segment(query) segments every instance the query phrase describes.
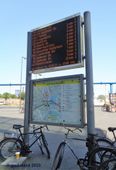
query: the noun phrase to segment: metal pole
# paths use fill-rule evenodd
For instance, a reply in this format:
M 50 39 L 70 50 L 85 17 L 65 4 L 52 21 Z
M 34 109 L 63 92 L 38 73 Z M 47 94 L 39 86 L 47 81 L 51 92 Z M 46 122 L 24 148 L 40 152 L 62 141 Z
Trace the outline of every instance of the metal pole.
M 110 85 L 110 93 L 113 93 L 112 86 L 111 82 Z
M 27 60 L 26 75 L 26 90 L 25 103 L 25 107 L 24 122 L 24 133 L 28 133 L 29 131 L 29 123 L 30 119 L 29 121 L 30 115 L 30 108 L 29 110 L 30 102 L 30 87 L 31 73 L 30 74 L 31 69 L 31 65 L 32 51 L 32 33 L 30 32 L 28 32 L 28 37 L 27 52 Z M 29 141 L 29 136 L 25 135 L 25 141 L 28 145 Z
M 20 83 L 21 85 L 22 83 L 22 69 L 23 63 L 23 59 L 21 57 L 21 66 L 20 79 Z M 22 88 L 20 84 L 20 94 L 19 98 L 20 96 L 20 103 L 19 106 L 20 104 L 19 109 L 20 113 L 21 111 L 21 94 Z
M 22 105 L 21 107 L 22 104 L 21 102 L 21 98 L 22 86 L 22 79 L 23 67 L 23 59 L 27 59 L 25 57 L 21 57 L 21 65 L 20 78 L 20 104 L 19 109 L 21 113 L 21 111 L 22 107 L 21 109 Z
M 92 55 L 92 50 L 91 33 L 91 20 L 90 11 L 89 13 L 88 11 L 84 13 L 84 24 L 85 40 L 85 50 L 86 66 L 86 89 L 87 105 L 87 122 L 88 138 L 88 149 L 90 152 L 92 148 L 93 150 L 94 144 L 94 140 L 95 128 L 94 111 L 94 105 L 93 100 L 94 102 L 93 93 L 93 72 Z

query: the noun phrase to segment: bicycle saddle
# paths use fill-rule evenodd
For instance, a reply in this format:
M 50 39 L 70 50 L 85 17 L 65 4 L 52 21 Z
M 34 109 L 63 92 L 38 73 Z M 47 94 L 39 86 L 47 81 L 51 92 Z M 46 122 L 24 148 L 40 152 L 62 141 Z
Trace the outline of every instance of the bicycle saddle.
M 14 124 L 13 127 L 15 129 L 19 129 L 25 126 L 21 125 Z
M 113 132 L 115 129 L 116 131 L 116 127 L 109 127 L 108 130 Z

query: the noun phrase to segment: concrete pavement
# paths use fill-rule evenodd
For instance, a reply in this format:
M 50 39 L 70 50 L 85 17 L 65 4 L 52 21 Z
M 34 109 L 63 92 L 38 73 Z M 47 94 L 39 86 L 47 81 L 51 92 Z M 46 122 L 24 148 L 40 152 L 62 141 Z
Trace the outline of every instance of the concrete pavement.
M 45 133 L 46 138 L 48 142 L 49 149 L 51 154 L 51 159 L 48 159 L 46 155 L 42 155 L 36 143 L 32 148 L 32 152 L 28 157 L 28 158 L 23 164 L 18 166 L 14 165 L 10 166 L 0 166 L 0 170 L 22 170 L 50 170 L 52 165 L 53 159 L 57 148 L 59 144 L 64 138 L 64 129 L 63 127 L 59 127 L 49 126 L 49 131 L 46 130 Z M 0 107 L 0 138 L 2 139 L 4 131 L 5 132 L 13 132 L 12 126 L 14 123 L 17 124 L 23 124 L 23 120 L 24 114 L 20 113 L 19 110 L 19 109 L 11 107 Z M 62 164 L 62 169 L 65 170 L 71 170 L 69 169 L 77 170 L 77 166 L 76 162 L 77 162 L 73 157 L 73 156 L 69 150 L 67 150 L 65 151 L 64 160 Z M 71 145 L 79 154 L 79 157 L 83 149 L 83 145 L 82 142 L 78 142 L 78 150 L 77 147 L 77 142 L 73 141 L 70 141 Z M 2 161 L 1 162 L 2 164 Z
M 32 151 L 28 158 L 22 165 L 18 166 L 14 166 L 8 167 L 4 166 L 0 166 L 0 170 L 47 170 L 51 170 L 51 168 L 54 156 L 57 148 L 59 144 L 64 138 L 64 129 L 63 127 L 59 127 L 49 126 L 49 131 L 45 131 L 45 135 L 47 139 L 49 148 L 51 153 L 51 159 L 47 159 L 46 155 L 42 155 L 37 145 L 33 146 Z M 17 124 L 23 124 L 23 119 L 24 115 L 22 113 L 21 114 L 17 108 L 0 108 L 0 137 L 2 138 L 4 130 L 5 131 L 11 131 L 12 133 L 12 126 L 14 123 Z M 116 118 L 116 113 L 105 112 L 101 112 L 101 110 L 100 108 L 96 108 L 95 111 L 95 116 L 96 120 L 95 123 L 97 128 L 101 128 L 103 130 L 107 130 L 107 127 L 110 126 L 115 126 Z M 66 148 L 63 160 L 61 169 L 59 170 L 78 170 L 77 162 L 68 148 L 67 150 Z M 70 140 L 70 144 L 74 149 L 76 153 L 79 157 L 84 157 L 86 150 L 85 142 Z M 82 136 L 80 137 L 86 138 L 86 127 L 83 131 L 83 134 L 79 134 Z

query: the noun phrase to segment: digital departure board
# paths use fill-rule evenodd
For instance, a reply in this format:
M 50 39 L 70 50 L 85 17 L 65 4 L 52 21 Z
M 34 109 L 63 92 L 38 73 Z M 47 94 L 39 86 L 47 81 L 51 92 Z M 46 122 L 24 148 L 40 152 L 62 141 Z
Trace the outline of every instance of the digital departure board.
M 32 71 L 39 70 L 47 70 L 47 72 L 49 68 L 56 68 L 56 71 L 59 66 L 61 70 L 62 68 L 62 66 L 74 65 L 75 64 L 81 64 L 82 62 L 82 56 L 81 51 L 82 53 L 81 38 L 81 17 L 79 16 L 74 16 L 69 18 L 42 28 L 32 31 Z

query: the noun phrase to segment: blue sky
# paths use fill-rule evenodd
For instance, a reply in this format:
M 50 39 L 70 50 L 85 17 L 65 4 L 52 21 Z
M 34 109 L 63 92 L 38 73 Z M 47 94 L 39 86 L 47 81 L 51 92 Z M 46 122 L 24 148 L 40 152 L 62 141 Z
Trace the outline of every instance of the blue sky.
M 0 0 L 0 64 L 0 83 L 20 83 L 21 61 L 22 56 L 26 58 L 27 52 L 27 32 L 34 28 L 45 25 L 58 20 L 74 14 L 80 12 L 82 16 L 85 11 L 91 11 L 92 42 L 93 62 L 94 82 L 104 82 L 109 81 L 116 82 L 116 75 L 115 77 L 116 69 L 116 0 L 112 0 L 108 1 L 104 0 L 60 0 L 57 1 L 53 0 L 19 0 L 21 1 L 15 0 Z M 26 62 L 27 61 L 23 60 L 23 83 L 25 80 L 25 72 Z

